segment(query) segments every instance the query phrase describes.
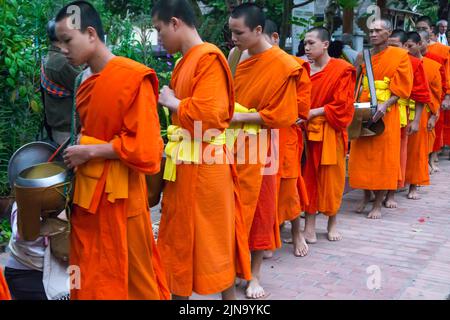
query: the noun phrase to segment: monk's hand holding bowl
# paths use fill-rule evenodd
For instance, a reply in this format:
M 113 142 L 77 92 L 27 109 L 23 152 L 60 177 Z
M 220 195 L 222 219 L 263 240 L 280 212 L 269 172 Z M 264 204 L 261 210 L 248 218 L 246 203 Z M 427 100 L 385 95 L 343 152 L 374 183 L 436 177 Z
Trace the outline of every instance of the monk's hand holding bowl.
M 68 147 L 64 152 L 63 156 L 64 162 L 69 169 L 72 169 L 78 166 L 83 164 L 88 161 L 92 158 L 91 155 L 91 150 L 93 146 L 87 145 L 76 145 L 74 146 Z
M 177 112 L 180 102 L 180 100 L 176 98 L 174 91 L 167 86 L 163 86 L 160 92 L 159 99 L 159 101 L 158 101 L 161 105 L 165 106 L 170 110 L 174 112 Z
M 377 122 L 380 119 L 386 114 L 387 106 L 385 103 L 379 104 L 377 110 L 373 117 L 373 122 Z

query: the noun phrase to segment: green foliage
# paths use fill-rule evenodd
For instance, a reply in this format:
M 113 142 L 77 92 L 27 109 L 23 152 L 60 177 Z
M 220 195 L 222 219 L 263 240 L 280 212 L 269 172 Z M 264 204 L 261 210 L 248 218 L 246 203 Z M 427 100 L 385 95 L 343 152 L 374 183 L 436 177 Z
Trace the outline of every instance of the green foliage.
M 439 1 L 433 0 L 407 0 L 407 2 L 414 12 L 417 12 L 430 17 L 433 21 L 437 21 L 438 17 Z
M 10 223 L 8 219 L 3 219 L 1 220 L 0 221 L 0 244 L 6 244 L 9 240 L 11 236 L 11 228 Z

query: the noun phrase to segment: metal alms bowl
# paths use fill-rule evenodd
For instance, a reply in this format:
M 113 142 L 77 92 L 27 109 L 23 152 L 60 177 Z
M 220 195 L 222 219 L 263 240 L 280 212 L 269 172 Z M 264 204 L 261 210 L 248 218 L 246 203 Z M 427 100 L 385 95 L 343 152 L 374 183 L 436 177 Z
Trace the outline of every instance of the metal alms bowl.
M 8 166 L 8 179 L 11 187 L 13 187 L 16 179 L 20 172 L 21 172 L 25 169 L 38 164 L 47 162 L 51 155 L 56 151 L 56 147 L 49 143 L 40 141 L 36 141 L 24 145 L 15 152 L 10 159 Z M 55 161 L 63 161 L 59 154 L 55 159 Z
M 65 183 L 68 175 L 67 168 L 61 163 L 55 162 L 50 163 L 43 163 L 32 166 L 20 172 L 16 180 L 16 185 L 20 187 L 29 188 L 48 188 L 57 185 Z

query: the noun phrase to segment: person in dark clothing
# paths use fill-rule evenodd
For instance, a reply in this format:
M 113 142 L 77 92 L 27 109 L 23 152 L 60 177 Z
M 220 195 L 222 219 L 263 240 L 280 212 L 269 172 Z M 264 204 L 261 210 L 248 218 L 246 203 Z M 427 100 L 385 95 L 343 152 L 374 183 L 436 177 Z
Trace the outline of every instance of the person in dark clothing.
M 49 40 L 51 44 L 46 57 L 42 62 L 41 71 L 41 89 L 43 93 L 46 127 L 50 138 L 59 145 L 63 143 L 70 135 L 75 79 L 82 70 L 71 65 L 68 60 L 59 48 L 59 42 L 55 33 L 55 23 L 52 19 L 47 26 L 47 32 Z

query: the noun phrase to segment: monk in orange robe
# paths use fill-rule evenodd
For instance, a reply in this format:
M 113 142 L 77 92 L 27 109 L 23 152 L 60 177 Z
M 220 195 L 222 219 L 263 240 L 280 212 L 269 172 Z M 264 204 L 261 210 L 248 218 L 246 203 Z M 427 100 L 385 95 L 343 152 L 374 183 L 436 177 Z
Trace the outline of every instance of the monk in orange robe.
M 411 135 L 408 144 L 408 158 L 406 174 L 406 182 L 410 184 L 409 192 L 406 198 L 416 200 L 420 199 L 417 190 L 417 185 L 429 185 L 430 183 L 428 164 L 429 145 L 428 132 L 434 125 L 434 118 L 439 109 L 442 95 L 442 87 L 439 63 L 428 58 L 423 58 L 422 53 L 426 52 L 428 36 L 428 32 L 422 31 L 418 33 L 412 32 L 408 34 L 408 40 L 406 44 L 411 54 L 422 60 L 426 74 L 426 78 L 428 82 L 430 93 L 430 101 L 426 104 L 426 108 L 422 113 L 420 120 L 420 127 L 418 133 Z
M 375 200 L 372 210 L 368 213 L 368 218 L 377 219 L 381 218 L 381 206 L 387 190 L 396 190 L 400 176 L 401 178 L 400 161 L 400 113 L 397 101 L 401 98 L 406 99 L 410 97 L 413 81 L 413 77 L 411 63 L 406 50 L 388 46 L 388 39 L 392 31 L 392 26 L 389 20 L 380 19 L 373 22 L 370 26 L 370 39 L 373 46 L 372 53 L 372 63 L 378 102 L 378 108 L 373 118 L 374 122 L 384 120 L 385 128 L 383 133 L 377 136 L 362 137 L 352 141 L 350 151 L 349 167 L 350 187 L 358 189 L 365 189 L 364 198 L 356 212 L 362 212 L 370 200 L 371 190 L 375 192 Z M 361 97 L 362 101 L 368 101 L 368 88 L 364 87 Z M 365 65 L 362 70 L 365 74 Z
M 229 20 L 233 42 L 240 51 L 248 50 L 249 58 L 239 63 L 234 78 L 235 82 L 236 102 L 244 112 L 235 113 L 233 117 L 233 124 L 242 124 L 243 130 L 239 131 L 235 147 L 237 167 L 245 220 L 249 236 L 249 245 L 252 252 L 252 280 L 247 284 L 246 294 L 247 298 L 259 298 L 264 296 L 265 292 L 260 283 L 261 278 L 260 271 L 263 258 L 264 250 L 274 250 L 280 247 L 279 226 L 277 210 L 277 179 L 279 160 L 277 129 L 291 127 L 298 119 L 297 85 L 302 67 L 289 55 L 276 46 L 272 46 L 265 38 L 263 33 L 265 18 L 261 9 L 253 3 L 244 3 L 234 9 Z
M 0 300 L 11 300 L 11 297 L 8 286 L 4 277 L 2 268 L 0 266 Z
M 67 5 L 56 16 L 56 32 L 63 45 L 63 51 L 73 65 L 88 64 L 89 69 L 82 73 L 82 82 L 76 94 L 76 106 L 81 122 L 81 133 L 78 139 L 79 144 L 65 149 L 64 158 L 67 167 L 76 169 L 71 224 L 71 236 L 70 265 L 75 267 L 71 276 L 71 299 L 168 299 L 170 295 L 153 236 L 147 197 L 145 174 L 155 174 L 159 172 L 163 146 L 157 113 L 158 81 L 155 73 L 152 69 L 131 60 L 113 55 L 103 42 L 104 36 L 101 20 L 95 8 L 87 3 L 76 3 L 80 9 L 81 29 L 74 28 L 71 24 L 74 20 Z
M 152 12 L 153 24 L 160 34 L 162 43 L 169 53 L 182 52 L 183 56 L 173 72 L 170 87 L 165 86 L 161 91 L 159 103 L 169 108 L 173 112 L 172 121 L 173 125 L 169 129 L 169 143 L 166 148 L 167 157 L 175 161 L 177 151 L 172 153 L 170 149 L 178 150 L 183 146 L 176 141 L 183 131 L 194 139 L 181 139 L 197 150 L 203 159 L 185 158 L 183 163 L 175 164 L 175 174 L 169 177 L 167 160 L 164 177 L 167 181 L 162 200 L 162 217 L 159 230 L 158 245 L 167 274 L 169 287 L 174 299 L 187 299 L 194 292 L 205 295 L 221 292 L 223 299 L 235 299 L 235 280 L 237 275 L 247 280 L 251 278 L 248 238 L 240 204 L 236 168 L 227 157 L 225 139 L 219 138 L 229 126 L 234 111 L 234 96 L 231 73 L 226 59 L 221 51 L 213 45 L 202 41 L 196 29 L 194 20 L 195 14 L 187 0 L 166 1 L 162 0 L 155 5 Z M 177 16 L 171 16 L 178 7 Z M 196 133 L 198 123 L 200 127 L 197 138 Z M 176 20 L 176 26 L 172 25 L 172 20 Z
M 300 257 L 306 256 L 308 252 L 308 246 L 301 230 L 300 221 L 300 215 L 302 211 L 308 203 L 308 199 L 306 187 L 301 172 L 301 158 L 303 151 L 303 136 L 301 127 L 295 124 L 288 128 L 281 128 L 279 131 L 279 147 L 280 163 L 277 178 L 278 210 L 278 221 L 282 226 L 285 221 L 290 221 L 291 225 L 292 241 L 294 249 L 294 255 Z M 293 56 L 302 67 L 298 78 L 297 87 L 298 119 L 306 120 L 309 114 L 311 93 L 310 67 L 309 63 L 300 58 Z M 264 34 L 267 42 L 275 46 L 279 46 L 279 38 L 278 27 L 272 20 L 266 19 Z M 263 258 L 270 258 L 274 252 L 268 250 Z M 284 242 L 290 242 L 289 239 Z M 248 55 L 248 51 L 244 52 Z
M 312 105 L 306 126 L 307 130 L 307 152 L 308 156 L 303 172 L 305 181 L 309 194 L 309 204 L 306 209 L 305 238 L 310 243 L 317 242 L 315 224 L 316 214 L 320 212 L 328 216 L 328 240 L 337 242 L 343 238 L 338 231 L 336 215 L 340 207 L 345 185 L 346 158 L 348 143 L 347 127 L 351 123 L 354 112 L 354 90 L 356 79 L 356 70 L 352 65 L 341 59 L 330 58 L 328 51 L 330 40 L 330 34 L 327 29 L 320 27 L 309 29 L 305 37 L 305 50 L 309 60 L 314 61 L 311 68 L 312 92 L 311 100 Z
M 433 40 L 432 36 L 437 32 L 433 26 L 432 28 L 432 22 L 430 18 L 426 16 L 422 16 L 417 20 L 416 27 L 417 31 L 427 31 L 430 35 L 427 51 L 431 54 L 440 57 L 440 59 L 443 63 L 446 78 L 444 96 L 441 106 L 440 114 L 435 127 L 435 134 L 436 136 L 433 148 L 433 152 L 430 157 L 430 164 L 432 168 L 432 172 L 436 172 L 440 171 L 438 164 L 438 154 L 444 145 L 444 135 L 446 136 L 446 140 L 450 141 L 450 122 L 446 123 L 445 120 L 449 118 L 445 114 L 450 112 L 450 47 L 443 45 L 438 42 Z M 444 133 L 445 126 L 449 128 Z
M 399 100 L 401 110 L 401 138 L 400 157 L 401 177 L 399 180 L 397 189 L 402 189 L 405 185 L 405 181 L 408 150 L 408 142 L 409 136 L 413 135 L 419 131 L 420 121 L 424 104 L 430 102 L 430 96 L 422 61 L 411 54 L 409 56 L 413 72 L 413 88 L 409 99 L 403 99 Z M 395 47 L 403 48 L 407 50 L 406 43 L 408 39 L 407 33 L 403 30 L 397 29 L 392 32 L 388 41 L 389 45 Z M 395 200 L 395 196 L 396 190 L 389 190 L 384 203 L 385 207 L 390 208 L 397 208 L 398 204 Z M 413 112 L 410 108 L 415 110 Z

